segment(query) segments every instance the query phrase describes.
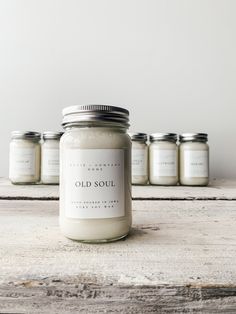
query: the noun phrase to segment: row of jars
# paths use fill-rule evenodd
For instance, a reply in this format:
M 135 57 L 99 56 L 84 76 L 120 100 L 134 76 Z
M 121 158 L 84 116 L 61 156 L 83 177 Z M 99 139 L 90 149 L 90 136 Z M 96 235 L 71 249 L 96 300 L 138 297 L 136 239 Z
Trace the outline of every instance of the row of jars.
M 204 186 L 208 185 L 209 177 L 209 147 L 207 143 L 208 139 L 208 135 L 204 133 L 184 133 L 179 136 L 180 145 L 177 145 L 178 136 L 174 133 L 159 133 L 151 134 L 149 138 L 150 145 L 147 144 L 148 138 L 147 134 L 143 133 L 129 133 L 132 141 L 132 184 L 143 185 L 147 184 L 148 182 L 153 185 L 177 185 L 179 182 L 181 185 L 192 186 Z
M 62 132 L 55 132 L 47 131 L 42 134 L 38 132 L 29 131 L 25 132 L 19 131 L 12 131 L 11 138 L 9 160 L 9 178 L 13 184 L 33 184 L 41 182 L 43 184 L 59 184 L 59 143 Z
M 155 184 L 176 184 L 178 180 L 178 152 L 176 144 L 177 136 L 172 134 L 154 134 L 150 137 L 149 158 L 148 156 L 147 135 L 132 135 L 133 146 L 127 132 L 129 125 L 129 111 L 124 108 L 100 104 L 102 105 L 79 105 L 68 107 L 63 110 L 63 116 L 62 125 L 66 131 L 60 141 L 60 217 L 59 222 L 62 233 L 68 238 L 84 242 L 106 242 L 118 240 L 126 236 L 130 231 L 132 220 L 131 171 L 131 150 L 133 147 L 133 183 L 142 184 L 149 182 Z M 10 147 L 10 178 L 13 183 L 35 183 L 40 181 L 40 167 L 41 169 L 41 182 L 46 183 L 58 183 L 59 167 L 59 139 L 62 133 L 47 132 L 43 133 L 43 141 L 41 145 L 41 134 L 36 132 L 13 132 Z M 180 184 L 205 185 L 208 181 L 208 150 L 206 134 L 187 134 L 180 136 Z M 47 164 L 44 160 L 51 160 Z M 184 165 L 188 160 L 188 166 Z

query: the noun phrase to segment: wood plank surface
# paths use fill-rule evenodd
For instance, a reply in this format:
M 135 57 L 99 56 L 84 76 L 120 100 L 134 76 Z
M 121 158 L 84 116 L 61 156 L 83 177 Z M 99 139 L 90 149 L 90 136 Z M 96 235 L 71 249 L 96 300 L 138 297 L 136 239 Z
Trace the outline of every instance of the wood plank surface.
M 133 228 L 130 236 L 122 241 L 101 245 L 91 245 L 78 243 L 64 238 L 59 231 L 58 222 L 58 201 L 14 201 L 0 200 L 0 242 L 0 313 L 76 313 L 80 312 L 93 313 L 116 312 L 129 313 L 236 313 L 236 201 L 154 201 L 133 201 Z
M 236 200 L 236 181 L 225 180 L 212 180 L 208 187 L 193 187 L 175 186 L 171 187 L 159 186 L 132 186 L 133 199 L 138 200 Z M 34 199 L 39 200 L 59 200 L 59 190 L 57 185 L 43 185 L 39 184 L 35 185 L 12 185 L 9 180 L 2 178 L 0 180 L 0 199 L 8 199 L 10 200 L 15 199 L 30 200 Z

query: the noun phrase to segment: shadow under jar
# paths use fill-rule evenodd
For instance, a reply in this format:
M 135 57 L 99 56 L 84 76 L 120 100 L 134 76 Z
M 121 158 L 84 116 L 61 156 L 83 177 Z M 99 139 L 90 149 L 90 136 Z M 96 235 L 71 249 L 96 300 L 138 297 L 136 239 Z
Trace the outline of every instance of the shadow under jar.
M 179 148 L 179 154 L 180 164 L 179 162 L 180 170 L 180 185 L 197 186 L 204 186 L 208 185 L 209 181 L 209 147 L 207 143 L 208 139 L 208 135 L 204 133 L 184 133 L 179 136 L 180 143 Z
M 176 143 L 177 139 L 177 134 L 173 133 L 156 133 L 151 135 L 150 136 L 150 140 L 151 144 L 149 146 L 149 180 L 150 184 L 157 185 L 176 185 L 178 182 L 178 147 Z
M 132 144 L 132 184 L 137 185 L 146 185 L 148 182 L 148 151 L 147 138 L 147 134 L 143 133 L 129 133 L 130 138 L 131 136 Z
M 132 218 L 131 213 L 131 140 L 127 133 L 127 129 L 129 126 L 129 112 L 123 108 L 105 105 L 82 105 L 78 106 L 67 107 L 63 111 L 63 120 L 62 124 L 65 129 L 65 134 L 61 137 L 60 146 L 60 215 L 59 219 L 61 231 L 66 237 L 83 242 L 89 242 L 93 243 L 114 241 L 124 237 L 128 234 L 131 227 Z
M 10 150 L 9 155 L 9 177 L 10 181 L 14 184 L 34 184 L 40 181 L 40 154 L 41 146 L 40 144 L 41 134 L 37 132 L 29 131 L 13 131 L 11 134 Z

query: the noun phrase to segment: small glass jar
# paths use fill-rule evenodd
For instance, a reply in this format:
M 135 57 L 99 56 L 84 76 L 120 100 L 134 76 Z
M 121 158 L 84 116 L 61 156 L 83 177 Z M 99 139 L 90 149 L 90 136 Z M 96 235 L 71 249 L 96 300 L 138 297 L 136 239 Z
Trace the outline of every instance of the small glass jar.
M 44 140 L 41 146 L 41 182 L 44 184 L 59 184 L 59 147 L 60 137 L 61 137 L 63 133 L 61 132 L 56 132 L 48 131 L 43 133 L 43 140 Z
M 132 141 L 132 184 L 139 185 L 143 185 L 147 184 L 148 180 L 148 147 L 146 141 L 147 143 L 147 134 L 143 133 L 129 133 L 130 136 Z
M 26 132 L 20 131 L 13 131 L 11 134 L 10 150 L 9 155 L 9 178 L 13 184 L 32 184 L 36 183 L 40 181 L 40 144 L 41 134 L 37 132 L 27 131 Z
M 151 144 L 149 146 L 149 180 L 150 184 L 157 185 L 176 185 L 178 182 L 178 147 L 176 143 L 177 141 L 177 134 L 173 133 L 156 133 L 151 135 L 150 136 L 150 140 Z
M 180 185 L 199 186 L 204 186 L 208 185 L 209 181 L 209 147 L 207 143 L 208 135 L 204 133 L 186 133 L 180 135 L 179 157 L 180 161 Z
M 60 227 L 62 232 L 66 237 L 83 242 L 105 242 L 114 241 L 124 237 L 128 234 L 131 226 L 131 140 L 127 133 L 127 129 L 129 125 L 129 112 L 122 108 L 105 105 L 83 105 L 68 107 L 63 110 L 63 125 L 65 132 L 60 141 Z

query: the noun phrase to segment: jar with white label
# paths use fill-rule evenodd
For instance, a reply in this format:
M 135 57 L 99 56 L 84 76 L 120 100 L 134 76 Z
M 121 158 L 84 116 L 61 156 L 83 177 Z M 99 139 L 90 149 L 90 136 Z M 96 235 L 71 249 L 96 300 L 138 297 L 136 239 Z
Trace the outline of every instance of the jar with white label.
M 143 133 L 129 133 L 130 136 L 132 141 L 132 184 L 139 185 L 143 185 L 147 184 L 148 180 L 148 147 L 146 141 L 147 143 L 147 134 Z
M 123 108 L 105 105 L 83 105 L 68 107 L 63 110 L 63 125 L 65 132 L 60 142 L 60 227 L 62 232 L 66 237 L 83 242 L 103 242 L 114 241 L 124 237 L 128 234 L 131 226 L 131 140 L 127 133 L 127 129 L 129 125 L 129 112 Z
M 60 137 L 61 137 L 63 133 L 61 132 L 56 132 L 48 131 L 43 133 L 43 140 L 44 140 L 41 147 L 41 182 L 44 184 L 59 184 L 59 147 Z
M 150 140 L 151 144 L 149 146 L 149 180 L 150 184 L 157 185 L 176 185 L 178 182 L 178 147 L 176 143 L 177 139 L 177 134 L 173 133 L 156 133 L 151 135 L 150 136 Z
M 209 179 L 209 147 L 207 143 L 208 135 L 204 133 L 187 133 L 180 135 L 179 157 L 180 159 L 180 185 L 199 186 L 204 186 L 208 185 Z
M 41 134 L 37 132 L 27 131 L 26 132 L 20 131 L 13 131 L 11 134 L 10 150 L 9 155 L 9 178 L 13 184 L 32 184 L 36 183 L 40 181 L 40 144 Z

